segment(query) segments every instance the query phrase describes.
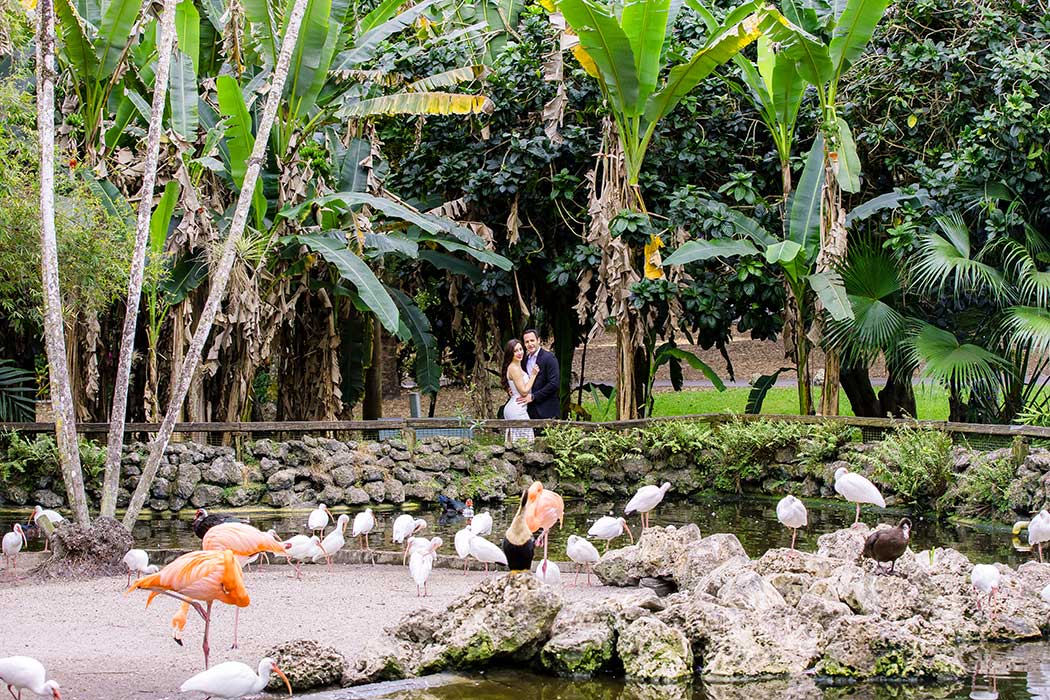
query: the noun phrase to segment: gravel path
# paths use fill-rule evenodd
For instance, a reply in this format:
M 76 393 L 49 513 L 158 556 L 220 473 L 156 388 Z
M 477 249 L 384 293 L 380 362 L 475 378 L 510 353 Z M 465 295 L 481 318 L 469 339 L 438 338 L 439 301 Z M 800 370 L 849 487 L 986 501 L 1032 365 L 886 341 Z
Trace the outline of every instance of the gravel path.
M 91 581 L 0 584 L 0 657 L 25 654 L 39 659 L 61 686 L 65 700 L 134 700 L 177 697 L 180 683 L 204 668 L 200 645 L 203 623 L 193 612 L 184 634 L 185 647 L 178 647 L 170 638 L 169 619 L 179 603 L 171 598 L 159 597 L 145 610 L 146 592 L 123 596 L 125 577 L 111 577 Z M 211 663 L 237 659 L 254 667 L 266 649 L 279 642 L 308 637 L 333 646 L 350 659 L 406 613 L 420 607 L 439 610 L 483 580 L 487 574 L 434 568 L 429 582 L 430 598 L 418 598 L 406 567 L 389 566 L 340 565 L 330 575 L 320 566 L 305 567 L 302 582 L 289 577 L 287 566 L 266 566 L 245 576 L 253 604 L 241 613 L 239 637 L 241 649 L 231 651 L 233 610 L 225 605 L 215 605 L 211 637 Z M 589 588 L 563 588 L 566 598 L 606 597 L 626 590 L 595 586 Z

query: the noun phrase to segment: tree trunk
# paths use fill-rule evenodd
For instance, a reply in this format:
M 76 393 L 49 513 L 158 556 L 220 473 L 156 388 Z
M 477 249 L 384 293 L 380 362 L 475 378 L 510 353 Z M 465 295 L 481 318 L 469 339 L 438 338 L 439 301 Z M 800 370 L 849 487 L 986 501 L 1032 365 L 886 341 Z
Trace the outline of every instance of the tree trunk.
M 177 417 L 200 362 L 203 349 L 226 291 L 236 255 L 237 246 L 241 240 L 268 143 L 270 134 L 286 81 L 292 52 L 297 40 L 307 0 L 295 0 L 267 97 L 262 118 L 259 124 L 252 153 L 247 162 L 247 168 L 228 235 L 225 241 L 221 257 L 211 277 L 209 294 L 175 386 L 171 387 L 171 396 L 164 420 L 151 446 L 150 454 L 123 520 L 125 527 L 131 528 L 149 493 L 166 446 L 173 432 Z
M 623 327 L 631 325 L 631 320 L 621 318 L 616 327 L 617 353 L 617 382 L 616 407 L 618 420 L 627 420 L 639 418 L 635 396 L 635 350 L 634 334 L 631 328 Z
M 365 377 L 364 397 L 362 407 L 362 416 L 364 420 L 377 420 L 383 417 L 382 386 L 382 355 L 383 351 L 382 332 L 382 325 L 374 315 L 371 320 L 372 330 L 372 343 L 370 364 L 366 370 Z
M 842 206 L 840 189 L 835 174 L 838 168 L 837 153 L 825 153 L 825 182 L 822 205 L 821 238 L 821 250 L 818 256 L 817 272 L 831 271 L 845 257 L 847 246 L 847 232 L 845 226 L 845 213 Z M 819 415 L 834 416 L 839 414 L 840 362 L 838 351 L 826 346 L 825 351 L 824 380 Z M 820 323 L 819 316 L 814 319 L 815 326 Z
M 842 387 L 851 405 L 854 415 L 860 417 L 883 417 L 881 402 L 875 393 L 870 381 L 868 367 L 863 365 L 855 365 L 844 368 L 841 373 Z
M 132 257 L 125 314 L 111 411 L 106 460 L 101 499 L 100 515 L 110 517 L 115 515 L 121 463 L 121 452 L 123 444 L 131 366 L 144 274 L 146 250 L 149 239 L 154 190 L 157 172 L 159 148 L 175 32 L 174 27 L 176 0 L 165 0 L 160 20 L 158 57 L 147 142 L 142 185 L 139 197 L 135 244 Z M 151 352 L 151 358 L 155 364 L 155 355 Z M 155 374 L 155 365 L 150 369 Z
M 37 6 L 38 22 L 36 44 L 37 76 L 37 113 L 40 144 L 40 198 L 41 264 L 46 352 L 48 358 L 50 387 L 61 468 L 69 505 L 78 524 L 88 526 L 90 521 L 79 454 L 72 395 L 66 355 L 64 326 L 59 283 L 57 244 L 55 224 L 55 185 L 54 181 L 55 139 L 54 119 L 55 65 L 55 21 L 53 0 L 41 0 Z

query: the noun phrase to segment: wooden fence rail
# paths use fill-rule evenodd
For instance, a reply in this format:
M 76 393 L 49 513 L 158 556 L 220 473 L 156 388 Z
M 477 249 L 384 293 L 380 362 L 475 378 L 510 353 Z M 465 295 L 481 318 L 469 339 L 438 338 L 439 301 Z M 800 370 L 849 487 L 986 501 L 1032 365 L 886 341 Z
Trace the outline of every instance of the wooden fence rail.
M 385 431 L 470 429 L 486 431 L 500 431 L 510 428 L 542 428 L 550 426 L 573 426 L 584 430 L 641 428 L 654 423 L 673 421 L 693 421 L 714 424 L 737 420 L 748 422 L 762 420 L 785 421 L 811 424 L 829 422 L 875 431 L 909 427 L 934 429 L 951 433 L 1005 437 L 1021 436 L 1050 441 L 1050 428 L 1019 425 L 999 425 L 960 423 L 943 421 L 880 418 L 830 417 L 764 414 L 758 415 L 736 415 L 721 413 L 660 417 L 623 421 L 593 422 L 558 420 L 522 420 L 438 418 L 396 418 L 380 420 L 340 421 L 226 422 L 186 422 L 175 425 L 175 431 L 181 433 L 222 433 L 245 434 L 268 433 L 313 433 L 337 431 Z M 21 423 L 0 422 L 0 430 L 12 430 L 24 433 L 54 433 L 54 423 L 46 422 Z M 105 434 L 108 430 L 108 423 L 77 423 L 76 430 L 82 434 Z M 124 433 L 154 433 L 160 428 L 158 423 L 126 423 Z

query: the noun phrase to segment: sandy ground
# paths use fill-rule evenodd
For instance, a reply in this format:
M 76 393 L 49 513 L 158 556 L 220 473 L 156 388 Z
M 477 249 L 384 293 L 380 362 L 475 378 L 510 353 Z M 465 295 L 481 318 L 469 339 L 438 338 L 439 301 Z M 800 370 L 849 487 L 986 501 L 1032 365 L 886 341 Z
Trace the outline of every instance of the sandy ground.
M 158 597 L 148 610 L 144 608 L 146 592 L 123 596 L 125 577 L 110 577 L 91 581 L 5 584 L 0 589 L 0 656 L 26 655 L 38 658 L 61 685 L 64 700 L 134 700 L 179 697 L 178 685 L 204 667 L 200 645 L 203 624 L 194 612 L 185 630 L 183 648 L 170 639 L 169 620 L 179 603 L 171 598 Z M 320 566 L 305 567 L 302 582 L 288 576 L 288 567 L 279 564 L 246 574 L 246 583 L 253 602 L 241 615 L 238 650 L 231 650 L 233 610 L 221 604 L 214 607 L 211 637 L 211 664 L 234 659 L 255 667 L 266 650 L 279 642 L 308 637 L 333 646 L 350 659 L 408 612 L 418 608 L 441 609 L 491 574 L 434 568 L 429 583 L 430 597 L 418 598 L 407 569 L 395 566 L 339 565 L 330 575 Z M 625 594 L 625 589 L 598 587 L 562 588 L 567 599 Z

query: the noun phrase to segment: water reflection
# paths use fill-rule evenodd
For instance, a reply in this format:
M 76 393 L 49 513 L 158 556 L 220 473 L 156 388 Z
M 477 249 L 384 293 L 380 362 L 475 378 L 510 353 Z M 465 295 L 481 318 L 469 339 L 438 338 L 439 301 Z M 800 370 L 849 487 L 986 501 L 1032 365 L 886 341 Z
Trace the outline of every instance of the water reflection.
M 690 501 L 672 501 L 663 503 L 651 517 L 652 525 L 682 525 L 695 522 L 703 533 L 734 532 L 752 557 L 759 556 L 769 548 L 790 545 L 790 533 L 777 522 L 775 511 L 776 499 L 762 496 L 735 497 L 723 495 L 704 495 Z M 1029 553 L 1014 551 L 1008 526 L 954 524 L 926 519 L 922 514 L 910 514 L 914 522 L 912 550 L 918 551 L 934 546 L 955 548 L 975 562 L 1000 562 L 1016 566 L 1030 559 Z M 132 529 L 137 545 L 146 548 L 197 548 L 199 543 L 191 528 L 193 512 L 189 511 L 176 515 L 155 515 L 142 517 Z M 622 512 L 623 502 L 601 501 L 589 504 L 574 500 L 566 504 L 565 528 L 555 528 L 551 536 L 552 558 L 563 559 L 565 542 L 570 534 L 584 534 L 596 518 L 606 514 Z M 800 549 L 815 550 L 819 535 L 851 525 L 854 509 L 842 502 L 808 502 L 809 526 L 799 532 L 798 545 Z M 279 511 L 265 508 L 237 512 L 262 530 L 273 528 L 283 537 L 306 532 L 309 508 Z M 428 521 L 427 536 L 440 535 L 448 544 L 464 523 L 461 517 L 450 518 L 437 504 L 431 507 L 408 504 L 404 510 Z M 382 535 L 374 540 L 394 549 L 391 532 L 392 522 L 402 511 L 398 506 L 373 507 Z M 517 504 L 509 502 L 504 505 L 478 507 L 478 511 L 489 510 L 494 518 L 492 539 L 498 540 L 514 515 Z M 861 518 L 870 525 L 879 522 L 896 523 L 902 512 L 865 508 Z M 8 532 L 15 521 L 27 521 L 29 511 L 0 513 L 0 529 Z M 354 514 L 363 508 L 335 507 L 332 512 Z M 614 542 L 613 547 L 628 544 L 625 537 Z M 42 540 L 30 545 L 33 550 L 43 548 Z

